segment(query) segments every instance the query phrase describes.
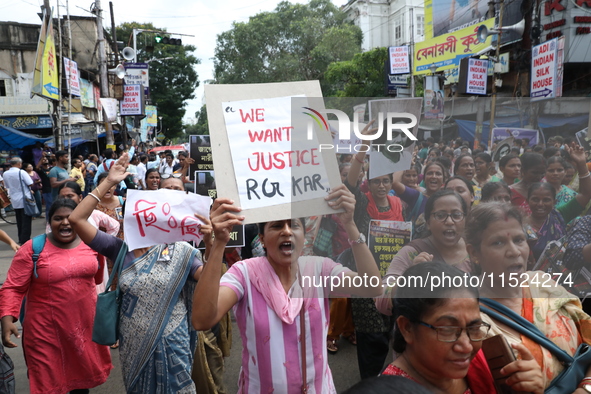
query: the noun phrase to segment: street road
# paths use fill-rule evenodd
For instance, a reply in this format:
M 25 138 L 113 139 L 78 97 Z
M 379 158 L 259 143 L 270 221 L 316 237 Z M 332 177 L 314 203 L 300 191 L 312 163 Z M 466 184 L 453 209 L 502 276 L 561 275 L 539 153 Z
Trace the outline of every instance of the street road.
M 329 355 L 329 361 L 337 391 L 341 392 L 356 383 L 359 379 L 359 374 L 357 364 L 356 350 L 347 340 L 343 339 L 339 343 L 339 352 L 335 355 Z M 225 381 L 228 394 L 237 393 L 237 383 L 240 369 L 242 345 L 239 332 L 235 324 L 233 324 L 233 342 L 231 356 L 226 359 Z M 19 347 L 14 349 L 5 349 L 15 364 L 16 394 L 24 394 L 29 393 L 29 389 L 26 366 L 24 360 L 20 341 L 17 339 Z M 101 386 L 90 390 L 93 394 L 97 393 L 112 394 L 125 393 L 119 360 L 118 350 L 112 350 L 113 362 L 114 367 L 107 382 Z M 12 250 L 5 244 L 0 242 L 0 284 L 4 282 L 13 256 Z M 32 236 L 40 234 L 45 230 L 45 219 L 35 219 L 32 224 Z M 0 229 L 7 232 L 13 239 L 17 239 L 17 230 L 16 225 L 7 224 L 0 219 Z

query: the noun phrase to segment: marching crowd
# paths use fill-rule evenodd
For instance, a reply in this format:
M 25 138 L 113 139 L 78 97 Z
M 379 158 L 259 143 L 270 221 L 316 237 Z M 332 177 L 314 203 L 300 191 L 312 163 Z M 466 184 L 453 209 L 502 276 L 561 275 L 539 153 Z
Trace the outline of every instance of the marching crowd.
M 13 336 L 21 336 L 32 393 L 85 393 L 106 381 L 112 368 L 109 346 L 92 342 L 97 294 L 113 289 L 120 291 L 118 339 L 111 347 L 118 348 L 126 393 L 225 393 L 223 358 L 229 354 L 231 308 L 242 340 L 242 366 L 237 385 L 240 393 L 336 393 L 327 355 L 338 353 L 341 337 L 356 345 L 361 381 L 346 393 L 392 392 L 490 394 L 508 388 L 514 392 L 591 393 L 591 304 L 585 299 L 591 291 L 591 229 L 591 175 L 586 152 L 571 140 L 555 137 L 532 147 L 527 140 L 515 140 L 511 151 L 495 163 L 486 147 L 473 150 L 460 139 L 448 142 L 428 139 L 415 148 L 411 169 L 368 179 L 371 157 L 364 152 L 337 155 L 342 185 L 332 189 L 324 199 L 336 213 L 322 217 L 295 218 L 245 225 L 245 247 L 227 248 L 233 228 L 245 221 L 238 202 L 219 196 L 213 203 L 208 216 L 198 214 L 205 248 L 198 250 L 185 241 L 129 250 L 122 231 L 126 188 L 148 190 L 171 189 L 180 200 L 191 185 L 186 174 L 192 160 L 187 153 L 164 152 L 161 159 L 137 152 L 135 144 L 118 156 L 112 151 L 71 160 L 72 171 L 68 172 L 68 152 L 35 151 L 35 169 L 15 156 L 2 179 L 9 190 L 18 225 L 18 244 L 0 230 L 0 239 L 17 251 L 0 291 L 0 311 L 3 347 L 16 348 Z M 412 222 L 412 240 L 396 253 L 383 277 L 366 240 L 372 220 Z M 31 239 L 31 219 L 24 207 L 31 199 L 46 206 L 47 233 Z M 490 338 L 506 341 L 510 360 L 494 367 L 485 351 Z M 14 391 L 8 356 L 0 346 L 0 393 Z M 451 279 L 434 287 L 392 286 L 391 277 L 427 281 L 434 275 Z M 304 286 L 303 277 L 315 278 L 312 283 L 327 283 L 326 278 L 381 278 L 365 286 L 355 286 L 353 280 L 338 280 L 339 286 Z M 478 285 L 453 279 L 478 276 Z M 363 133 L 372 133 L 371 122 Z M 391 347 L 395 358 L 387 359 Z

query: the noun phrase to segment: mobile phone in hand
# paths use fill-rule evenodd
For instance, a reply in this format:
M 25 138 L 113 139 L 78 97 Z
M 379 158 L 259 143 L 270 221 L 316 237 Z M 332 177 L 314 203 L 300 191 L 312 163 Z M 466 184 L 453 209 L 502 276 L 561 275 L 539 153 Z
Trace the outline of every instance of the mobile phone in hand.
M 502 394 L 513 394 L 517 393 L 508 386 L 505 382 L 508 377 L 500 373 L 500 370 L 507 365 L 516 360 L 514 352 L 502 334 L 499 334 L 492 337 L 485 339 L 482 344 L 482 350 L 486 359 L 497 389 L 497 393 Z

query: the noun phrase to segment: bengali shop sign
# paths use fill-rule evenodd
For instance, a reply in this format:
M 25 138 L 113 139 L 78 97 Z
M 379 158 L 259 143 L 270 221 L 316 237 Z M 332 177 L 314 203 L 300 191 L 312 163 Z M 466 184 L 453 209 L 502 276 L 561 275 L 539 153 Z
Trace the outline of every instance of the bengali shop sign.
M 416 43 L 415 47 L 414 58 L 414 74 L 425 74 L 430 72 L 429 67 L 433 64 L 437 67 L 438 71 L 457 68 L 461 59 L 483 50 L 491 45 L 491 39 L 490 35 L 484 43 L 479 41 L 477 37 L 477 30 L 480 25 L 474 25 L 457 31 L 452 33 L 442 35 L 422 42 Z M 494 26 L 494 17 L 481 23 L 491 30 Z
M 78 67 L 77 62 L 76 62 L 65 57 L 63 58 L 66 77 L 68 88 L 69 93 L 75 96 L 81 96 L 80 87 L 80 81 Z

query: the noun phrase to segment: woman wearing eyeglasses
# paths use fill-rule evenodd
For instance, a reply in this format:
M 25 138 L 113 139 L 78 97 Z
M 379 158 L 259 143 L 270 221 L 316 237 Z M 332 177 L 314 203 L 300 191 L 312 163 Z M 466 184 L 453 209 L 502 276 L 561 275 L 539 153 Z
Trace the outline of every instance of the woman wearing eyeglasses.
M 466 225 L 466 236 L 467 248 L 473 262 L 479 265 L 485 278 L 480 289 L 480 295 L 492 301 L 498 311 L 507 308 L 518 316 L 510 318 L 517 323 L 519 316 L 530 322 L 549 339 L 572 356 L 579 345 L 583 342 L 591 345 L 591 318 L 582 309 L 579 299 L 551 280 L 544 277 L 541 271 L 526 271 L 529 249 L 519 209 L 501 202 L 488 202 L 480 204 L 472 210 Z M 515 350 L 520 343 L 528 349 L 541 369 L 543 382 L 540 392 L 547 388 L 551 383 L 563 370 L 563 364 L 545 348 L 497 319 L 483 313 L 481 318 L 492 326 L 487 336 L 502 334 Z M 588 380 L 580 382 L 581 386 L 574 393 L 586 393 L 582 385 L 591 381 L 591 370 L 587 371 Z M 499 314 L 507 316 L 506 309 Z
M 390 295 L 395 291 L 392 280 L 387 277 L 399 277 L 411 266 L 421 262 L 436 261 L 456 267 L 465 272 L 470 273 L 474 270 L 470 261 L 463 238 L 465 219 L 468 210 L 467 205 L 463 198 L 452 189 L 442 189 L 433 194 L 427 201 L 425 208 L 426 225 L 429 235 L 425 238 L 417 239 L 402 247 L 393 259 L 383 280 L 385 287 L 385 297 L 379 298 L 376 302 L 378 309 L 385 314 L 390 315 L 392 308 Z
M 477 289 L 458 279 L 463 278 L 464 272 L 448 265 L 435 262 L 429 262 L 412 266 L 401 276 L 410 284 L 410 278 L 419 278 L 427 283 L 432 276 L 449 277 L 450 281 L 434 288 L 422 287 L 418 285 L 399 287 L 394 298 L 396 325 L 394 336 L 393 347 L 398 356 L 386 369 L 382 374 L 403 376 L 419 383 L 433 392 L 452 394 L 487 394 L 496 392 L 488 366 L 480 349 L 490 329 L 490 325 L 482 320 L 479 309 Z M 519 344 L 516 348 L 521 356 L 521 360 L 509 364 L 500 371 L 507 377 L 507 382 L 514 391 L 541 393 L 541 371 L 526 347 Z M 465 284 L 459 287 L 453 282 Z

